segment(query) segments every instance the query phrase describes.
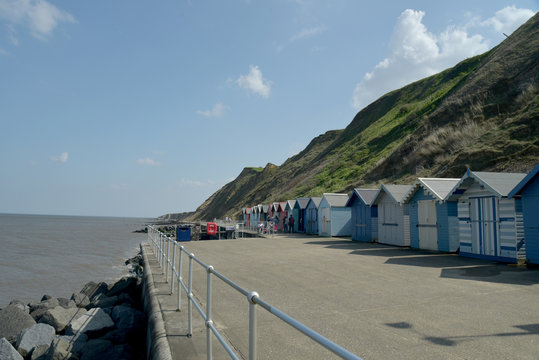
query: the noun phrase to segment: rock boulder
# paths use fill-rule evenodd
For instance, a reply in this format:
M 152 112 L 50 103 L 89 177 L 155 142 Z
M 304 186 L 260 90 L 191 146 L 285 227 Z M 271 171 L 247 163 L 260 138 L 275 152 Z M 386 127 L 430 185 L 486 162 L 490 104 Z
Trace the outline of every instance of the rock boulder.
M 88 282 L 83 288 L 80 292 L 81 293 L 87 296 L 90 300 L 90 301 L 96 296 L 100 294 L 106 294 L 108 291 L 108 285 L 104 282 L 97 283 L 93 282 Z
M 100 308 L 93 308 L 78 318 L 72 321 L 67 328 L 66 333 L 68 335 L 73 335 L 79 333 L 85 333 L 89 336 L 100 333 L 104 333 L 114 327 L 114 323 L 108 314 L 107 314 Z
M 50 347 L 50 345 L 39 345 L 34 348 L 34 349 L 31 354 L 30 360 L 45 360 L 47 359 L 47 355 L 49 351 Z
M 73 293 L 71 297 L 71 300 L 74 301 L 77 307 L 84 308 L 90 304 L 90 300 L 88 296 L 82 293 Z
M 31 312 L 30 311 L 28 305 L 19 300 L 12 300 L 9 304 L 9 305 L 13 305 L 19 307 L 19 308 L 27 313 Z
M 53 326 L 56 332 L 60 332 L 64 330 L 70 322 L 85 314 L 87 310 L 76 308 L 78 307 L 70 308 L 66 308 L 59 306 L 52 309 L 47 310 L 40 319 L 39 322 Z
M 27 313 L 15 305 L 9 305 L 0 311 L 0 338 L 6 338 L 7 341 L 12 343 L 16 340 L 18 335 L 22 330 L 35 324 L 36 324 L 35 320 Z
M 22 330 L 18 336 L 17 340 L 16 347 L 19 353 L 25 358 L 33 349 L 39 345 L 50 345 L 53 340 L 55 335 L 55 331 L 53 327 L 47 324 L 35 324 L 28 328 Z
M 123 293 L 130 294 L 132 296 L 137 290 L 137 279 L 134 277 L 123 277 L 114 284 L 111 288 L 107 294 L 107 296 L 117 296 Z
M 17 351 L 10 343 L 6 338 L 1 338 L 0 341 L 0 359 L 5 360 L 23 360 L 23 358 Z

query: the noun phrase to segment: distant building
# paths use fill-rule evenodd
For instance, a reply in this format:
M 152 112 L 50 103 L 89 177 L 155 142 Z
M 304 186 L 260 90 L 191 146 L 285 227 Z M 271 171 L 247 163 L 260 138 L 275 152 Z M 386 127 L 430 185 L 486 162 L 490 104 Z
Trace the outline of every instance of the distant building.
M 475 172 L 468 170 L 446 197 L 445 200 L 458 202 L 459 237 L 460 255 L 507 262 L 515 262 L 526 259 L 521 199 L 513 198 L 509 199 L 508 195 L 526 175 L 517 173 Z
M 410 185 L 381 185 L 372 203 L 378 206 L 378 242 L 386 244 L 401 246 L 410 246 L 410 233 L 409 210 L 409 205 L 404 203 L 404 197 L 412 186 Z
M 307 205 L 306 210 L 306 233 L 309 234 L 314 235 L 314 234 L 318 235 L 319 231 L 318 224 L 318 208 L 320 204 L 322 197 L 311 197 Z
M 352 240 L 366 242 L 375 242 L 378 237 L 378 209 L 377 205 L 371 205 L 379 189 L 354 189 L 347 202 L 346 206 L 351 208 L 351 232 Z
M 539 164 L 537 164 L 533 170 L 522 180 L 517 185 L 508 195 L 509 199 L 516 199 L 521 198 L 522 203 L 522 207 L 524 227 L 524 232 L 526 252 L 526 262 L 534 264 L 539 264 Z
M 346 206 L 348 199 L 348 195 L 344 194 L 324 193 L 318 209 L 318 216 L 319 236 L 351 236 L 351 209 Z
M 445 201 L 444 199 L 447 195 L 459 181 L 461 179 L 455 178 L 419 178 L 404 196 L 404 203 L 409 203 L 410 225 L 410 246 L 416 248 L 449 252 L 456 252 L 459 247 L 459 237 L 457 211 L 457 205 L 456 201 Z

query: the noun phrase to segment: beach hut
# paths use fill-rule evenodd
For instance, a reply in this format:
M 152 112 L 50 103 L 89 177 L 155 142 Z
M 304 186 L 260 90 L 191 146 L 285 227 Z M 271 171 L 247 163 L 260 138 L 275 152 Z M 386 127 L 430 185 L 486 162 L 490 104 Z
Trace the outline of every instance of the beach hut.
M 285 208 L 285 210 L 287 213 L 288 219 L 291 215 L 294 217 L 295 223 L 296 225 L 297 220 L 297 211 L 295 211 L 295 208 L 296 200 L 287 200 Z M 295 225 L 294 225 L 295 228 L 297 226 Z
M 274 216 L 274 208 L 272 203 L 271 203 L 267 205 L 267 220 L 271 220 Z
M 346 194 L 324 193 L 318 209 L 319 229 L 319 234 L 322 236 L 351 236 L 351 208 L 346 206 L 349 196 Z
M 259 205 L 260 207 L 260 221 L 262 222 L 266 222 L 268 218 L 268 213 L 269 205 L 265 204 Z
M 378 206 L 378 242 L 386 244 L 401 246 L 410 246 L 410 240 L 409 206 L 403 202 L 404 197 L 412 185 L 381 185 L 372 203 Z
M 260 215 L 261 217 L 260 210 L 260 205 L 257 205 L 253 207 L 254 217 L 251 222 L 253 227 L 258 227 L 258 225 L 260 222 Z
M 513 198 L 509 199 L 508 195 L 527 174 L 515 173 L 474 172 L 469 169 L 444 199 L 451 201 L 458 201 L 457 206 L 459 225 L 459 233 L 460 255 L 514 263 L 525 259 L 524 232 L 522 217 L 522 208 L 521 199 Z
M 311 235 L 315 234 L 318 235 L 318 208 L 321 201 L 321 197 L 311 197 L 306 207 L 306 213 L 305 211 L 306 216 L 305 220 L 306 228 L 306 233 Z
M 279 231 L 283 231 L 284 223 L 284 219 L 288 217 L 288 213 L 285 209 L 287 204 L 286 200 L 285 202 L 280 202 L 279 201 L 277 210 L 279 222 L 278 225 L 278 229 Z
M 294 208 L 294 216 L 296 220 L 295 223 L 295 231 L 303 233 L 306 232 L 306 210 L 309 200 L 309 198 L 297 198 L 296 201 Z
M 248 207 L 246 207 L 245 210 L 245 216 L 244 218 L 246 228 L 251 226 L 251 222 L 252 208 Z
M 377 205 L 372 206 L 372 202 L 378 191 L 377 189 L 354 189 L 347 202 L 346 206 L 351 208 L 351 224 L 352 240 L 367 242 L 373 242 L 377 240 L 378 234 L 378 209 Z
M 537 164 L 533 170 L 509 193 L 508 198 L 511 199 L 517 199 L 521 197 L 524 228 L 524 232 L 526 252 L 526 263 L 539 264 L 539 164 Z
M 461 179 L 455 178 L 419 178 L 404 196 L 404 203 L 409 203 L 410 225 L 410 247 L 448 252 L 456 252 L 459 246 L 458 231 L 457 205 L 456 201 L 443 201 L 447 195 L 459 181 Z

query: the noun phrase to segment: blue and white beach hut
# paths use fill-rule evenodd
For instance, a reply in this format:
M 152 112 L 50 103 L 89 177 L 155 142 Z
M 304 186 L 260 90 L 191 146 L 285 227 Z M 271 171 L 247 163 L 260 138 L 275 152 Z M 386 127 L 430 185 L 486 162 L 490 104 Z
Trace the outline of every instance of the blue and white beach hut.
M 458 231 L 457 205 L 456 201 L 443 201 L 447 195 L 459 181 L 461 179 L 455 178 L 419 178 L 405 196 L 403 202 L 409 204 L 410 224 L 410 247 L 417 248 L 449 252 L 456 252 L 459 246 Z
M 295 231 L 298 232 L 306 232 L 306 208 L 308 204 L 309 200 L 309 198 L 297 198 L 296 201 L 294 208 L 294 216 L 296 220 L 295 223 Z
M 318 235 L 318 208 L 321 201 L 321 197 L 311 197 L 307 205 L 306 210 L 306 233 L 311 235 L 315 234 Z
M 378 242 L 381 243 L 400 246 L 410 246 L 410 234 L 409 211 L 409 206 L 403 202 L 405 196 L 412 185 L 381 185 L 372 203 L 378 206 Z
M 372 206 L 372 202 L 378 191 L 378 189 L 354 189 L 347 202 L 346 206 L 351 208 L 351 216 L 352 240 L 367 242 L 375 242 L 378 237 L 378 209 L 377 205 Z
M 348 194 L 324 193 L 318 209 L 319 231 L 320 236 L 351 236 L 351 209 L 346 206 L 348 199 Z
M 508 198 L 511 199 L 516 198 L 514 199 L 522 198 L 522 207 L 524 227 L 524 232 L 526 251 L 526 262 L 528 263 L 539 264 L 539 164 L 537 164 L 533 170 L 509 193 Z
M 513 263 L 526 259 L 521 199 L 509 199 L 508 195 L 527 174 L 517 173 L 474 172 L 468 169 L 466 173 L 443 200 L 458 201 L 458 209 L 460 255 Z

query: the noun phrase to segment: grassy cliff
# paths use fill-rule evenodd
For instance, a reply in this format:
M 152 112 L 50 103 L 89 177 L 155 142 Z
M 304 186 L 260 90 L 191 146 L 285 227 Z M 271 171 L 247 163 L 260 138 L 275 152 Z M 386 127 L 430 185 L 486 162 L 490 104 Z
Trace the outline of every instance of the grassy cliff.
M 319 196 L 325 192 L 348 192 L 357 186 L 377 186 L 381 183 L 411 183 L 418 177 L 461 177 L 467 167 L 480 171 L 529 171 L 539 160 L 539 76 L 538 72 L 539 52 L 539 14 L 537 14 L 502 43 L 486 53 L 463 61 L 454 67 L 386 94 L 359 112 L 345 129 L 329 131 L 315 138 L 303 151 L 287 160 L 280 166 L 269 164 L 264 168 L 245 168 L 236 179 L 217 191 L 197 209 L 190 219 L 204 220 L 238 215 L 242 207 L 300 197 Z

